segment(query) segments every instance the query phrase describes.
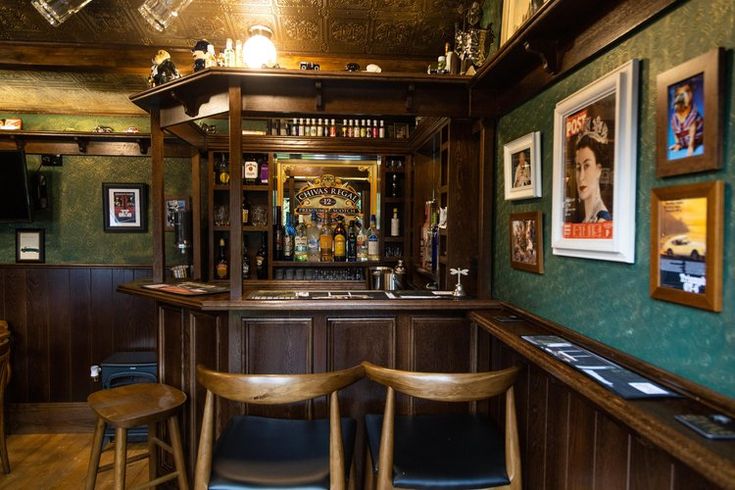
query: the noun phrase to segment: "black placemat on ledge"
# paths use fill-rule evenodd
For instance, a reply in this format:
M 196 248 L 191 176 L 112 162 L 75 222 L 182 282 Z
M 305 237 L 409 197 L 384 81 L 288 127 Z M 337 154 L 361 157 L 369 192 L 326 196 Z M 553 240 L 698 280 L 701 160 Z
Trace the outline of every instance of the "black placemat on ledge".
M 590 351 L 574 344 L 561 337 L 552 335 L 529 335 L 522 338 L 547 353 L 580 371 L 606 388 L 625 399 L 638 399 L 672 397 L 682 396 L 644 377 Z

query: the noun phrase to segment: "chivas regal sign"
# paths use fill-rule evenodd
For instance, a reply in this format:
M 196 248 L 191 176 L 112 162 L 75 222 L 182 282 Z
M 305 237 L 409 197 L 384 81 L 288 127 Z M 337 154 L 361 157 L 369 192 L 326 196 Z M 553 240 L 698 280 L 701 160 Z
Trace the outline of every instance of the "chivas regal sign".
M 325 174 L 320 177 L 316 178 L 310 182 L 296 194 L 297 206 L 296 213 L 307 215 L 313 210 L 326 210 L 343 215 L 355 215 L 359 213 L 358 206 L 361 197 L 349 184 L 343 183 L 341 179 L 329 174 Z

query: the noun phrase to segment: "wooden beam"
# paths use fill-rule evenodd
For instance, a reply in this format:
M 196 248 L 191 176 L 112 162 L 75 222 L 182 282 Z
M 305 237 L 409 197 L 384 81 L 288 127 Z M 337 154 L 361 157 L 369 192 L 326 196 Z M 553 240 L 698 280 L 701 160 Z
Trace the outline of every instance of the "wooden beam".
M 152 228 L 153 254 L 153 282 L 162 282 L 164 278 L 165 257 L 164 214 L 164 139 L 163 132 L 160 126 L 160 112 L 154 109 L 151 113 L 151 163 L 152 167 L 151 186 Z
M 241 215 L 242 197 L 241 193 L 242 173 L 241 163 L 242 157 L 241 149 L 242 113 L 242 97 L 240 84 L 233 80 L 229 88 L 229 150 L 230 172 L 230 188 L 229 192 L 230 216 L 230 296 L 234 301 L 242 298 L 242 225 Z

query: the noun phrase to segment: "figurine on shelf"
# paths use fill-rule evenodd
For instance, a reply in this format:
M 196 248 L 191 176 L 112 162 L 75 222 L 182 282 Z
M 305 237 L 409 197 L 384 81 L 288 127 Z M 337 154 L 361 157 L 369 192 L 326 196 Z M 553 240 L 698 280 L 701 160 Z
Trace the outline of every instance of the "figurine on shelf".
M 152 61 L 151 73 L 149 79 L 149 84 L 151 87 L 159 85 L 181 77 L 169 53 L 164 50 L 159 50 L 156 54 Z
M 457 283 L 454 290 L 452 294 L 455 298 L 464 297 L 467 295 L 461 283 L 461 276 L 467 276 L 469 272 L 469 269 L 455 268 L 450 269 L 450 275 L 457 275 Z
M 194 73 L 205 69 L 207 54 L 208 47 L 210 43 L 205 39 L 203 39 L 198 41 L 192 49 L 192 55 L 194 59 L 194 63 L 193 67 Z

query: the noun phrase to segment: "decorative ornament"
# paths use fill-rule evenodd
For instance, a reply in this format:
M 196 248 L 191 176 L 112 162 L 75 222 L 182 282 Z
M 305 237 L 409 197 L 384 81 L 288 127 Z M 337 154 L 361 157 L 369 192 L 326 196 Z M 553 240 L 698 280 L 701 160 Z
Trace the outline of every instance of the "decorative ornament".
M 164 50 L 159 50 L 156 54 L 152 61 L 151 73 L 149 79 L 149 84 L 151 88 L 181 77 L 169 53 Z
M 192 56 L 194 60 L 193 71 L 197 72 L 205 69 L 207 54 L 208 47 L 210 43 L 205 39 L 201 39 L 196 43 L 192 49 Z
M 461 283 L 461 276 L 467 276 L 469 272 L 469 269 L 455 268 L 450 268 L 450 275 L 457 275 L 457 283 L 454 290 L 452 294 L 455 298 L 464 297 L 467 295 Z

